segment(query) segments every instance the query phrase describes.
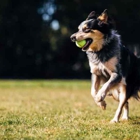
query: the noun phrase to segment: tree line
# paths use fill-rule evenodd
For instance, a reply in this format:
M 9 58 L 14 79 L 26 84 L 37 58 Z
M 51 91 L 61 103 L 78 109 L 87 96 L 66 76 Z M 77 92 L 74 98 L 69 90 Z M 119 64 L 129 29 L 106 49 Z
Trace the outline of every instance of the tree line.
M 139 37 L 140 27 L 140 2 L 137 0 L 134 1 L 130 0 L 122 0 L 124 1 L 115 0 L 113 1 L 109 0 L 103 1 L 105 0 L 73 0 L 69 1 L 63 0 L 15 0 L 1 0 L 0 7 L 0 78 L 28 79 L 45 79 L 56 78 L 71 79 L 75 78 L 82 79 L 90 78 L 90 75 L 88 63 L 85 52 L 84 53 L 71 42 L 70 37 L 71 34 L 77 31 L 78 26 L 80 22 L 84 20 L 90 12 L 94 10 L 100 13 L 107 8 L 109 12 L 115 20 L 116 24 L 116 28 L 121 36 L 124 44 L 137 55 L 139 55 L 140 49 L 140 41 Z

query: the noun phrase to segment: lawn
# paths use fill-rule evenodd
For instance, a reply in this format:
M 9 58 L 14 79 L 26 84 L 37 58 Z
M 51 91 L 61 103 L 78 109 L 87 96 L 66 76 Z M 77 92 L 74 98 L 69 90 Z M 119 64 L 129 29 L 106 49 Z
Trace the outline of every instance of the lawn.
M 116 124 L 109 124 L 109 121 L 112 119 L 118 104 L 117 102 L 107 96 L 106 100 L 107 104 L 107 109 L 104 111 L 95 105 L 92 98 L 90 94 L 90 81 L 66 80 L 47 80 L 29 81 L 25 80 L 21 81 L 5 81 L 1 80 L 0 83 L 0 140 L 140 140 L 140 103 L 135 100 L 130 100 L 130 120 L 127 122 L 120 122 Z

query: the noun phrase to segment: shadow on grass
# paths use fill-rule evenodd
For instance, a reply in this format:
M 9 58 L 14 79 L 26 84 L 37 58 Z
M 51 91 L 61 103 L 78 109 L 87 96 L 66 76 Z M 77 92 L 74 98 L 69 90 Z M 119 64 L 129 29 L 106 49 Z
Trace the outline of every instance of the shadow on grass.
M 140 125 L 140 117 L 138 116 L 134 116 L 136 117 L 132 117 L 130 118 L 132 126 L 133 125 Z

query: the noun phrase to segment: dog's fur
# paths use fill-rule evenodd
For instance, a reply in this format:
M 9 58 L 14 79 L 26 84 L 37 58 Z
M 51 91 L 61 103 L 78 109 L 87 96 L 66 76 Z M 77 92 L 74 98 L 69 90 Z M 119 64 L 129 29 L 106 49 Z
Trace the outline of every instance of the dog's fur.
M 89 59 L 90 70 L 92 74 L 92 80 L 91 95 L 92 95 L 94 99 L 96 104 L 104 109 L 106 108 L 106 104 L 104 100 L 108 92 L 115 100 L 119 101 L 119 105 L 116 112 L 114 118 L 110 121 L 113 123 L 118 122 L 123 109 L 124 111 L 121 119 L 128 120 L 128 99 L 133 96 L 134 97 L 138 100 L 139 100 L 138 92 L 140 88 L 140 60 L 124 46 L 122 45 L 121 41 L 120 36 L 114 29 L 114 23 L 112 19 L 108 16 L 107 10 L 104 10 L 102 14 L 100 16 L 96 16 L 95 12 L 94 11 L 90 13 L 86 20 L 81 23 L 79 27 L 78 26 L 79 31 L 75 33 L 70 37 L 73 42 L 82 40 L 86 39 L 86 45 L 81 49 L 87 53 L 88 61 Z

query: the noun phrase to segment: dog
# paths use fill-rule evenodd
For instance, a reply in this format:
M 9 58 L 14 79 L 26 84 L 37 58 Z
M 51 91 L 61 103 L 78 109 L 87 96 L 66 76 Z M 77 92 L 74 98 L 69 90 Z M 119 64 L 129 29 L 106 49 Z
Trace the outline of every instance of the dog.
M 138 92 L 140 89 L 140 59 L 127 49 L 121 42 L 120 36 L 114 28 L 114 23 L 113 19 L 109 15 L 106 8 L 98 17 L 95 12 L 93 11 L 88 15 L 87 19 L 80 24 L 78 28 L 78 32 L 72 34 L 70 38 L 74 42 L 84 40 L 86 40 L 86 43 L 82 49 L 82 51 L 86 52 L 89 62 L 90 69 L 92 82 L 91 89 L 91 94 L 94 100 L 97 105 L 104 109 L 106 108 L 106 103 L 104 100 L 107 94 L 111 95 L 115 100 L 119 101 L 119 104 L 113 119 L 109 122 L 114 123 L 118 123 L 123 110 L 122 120 L 128 120 L 129 110 L 128 98 L 133 97 L 140 101 L 140 98 Z

